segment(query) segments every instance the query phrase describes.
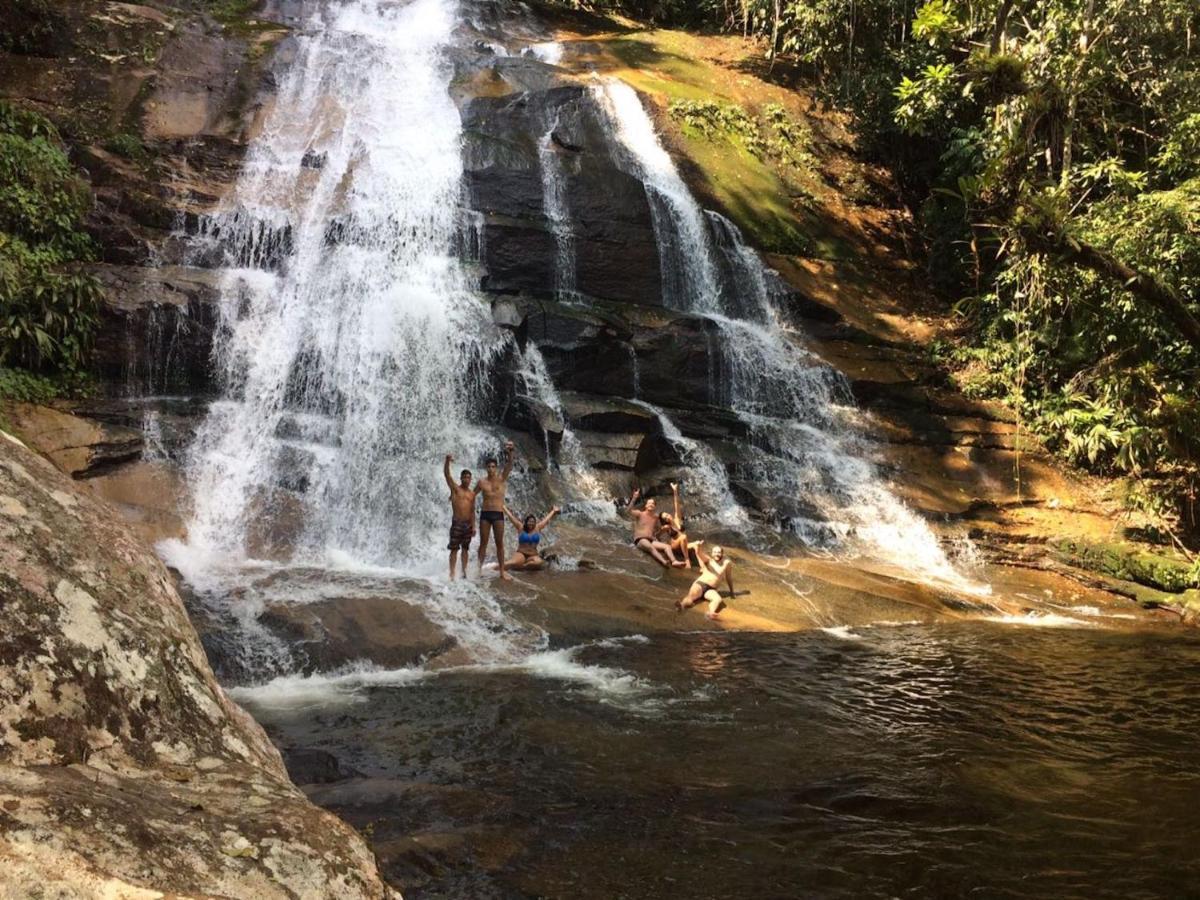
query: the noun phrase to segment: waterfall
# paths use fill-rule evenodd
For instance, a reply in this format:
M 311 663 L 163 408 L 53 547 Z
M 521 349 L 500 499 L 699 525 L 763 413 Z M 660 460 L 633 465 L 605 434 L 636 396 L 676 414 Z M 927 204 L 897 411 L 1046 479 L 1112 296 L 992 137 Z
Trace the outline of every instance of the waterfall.
M 681 487 L 686 491 L 693 491 L 702 508 L 710 509 L 712 518 L 723 525 L 740 527 L 748 524 L 748 518 L 745 511 L 737 502 L 732 493 L 726 468 L 711 449 L 701 442 L 685 436 L 664 410 L 648 402 L 634 398 L 633 402 L 656 416 L 666 440 L 680 452 L 681 458 L 688 471 L 688 480 Z
M 453 0 L 417 0 L 400 6 L 381 0 L 357 0 L 324 11 L 297 36 L 298 50 L 231 196 L 205 225 L 204 253 L 218 246 L 226 266 L 216 356 L 224 391 L 198 432 L 187 466 L 194 501 L 187 546 L 170 548 L 179 564 L 253 556 L 251 529 L 258 518 L 295 519 L 291 558 L 315 564 L 348 559 L 365 565 L 411 567 L 428 561 L 446 524 L 445 498 L 438 486 L 442 456 L 451 450 L 470 465 L 499 444 L 475 423 L 487 394 L 488 365 L 508 339 L 495 328 L 460 259 L 461 119 L 448 91 L 450 71 L 441 54 L 455 27 Z
M 806 350 L 781 322 L 767 287 L 764 267 L 731 222 L 715 214 L 705 214 L 679 175 L 636 91 L 611 77 L 594 83 L 592 90 L 600 108 L 610 117 L 618 164 L 643 181 L 651 207 L 663 267 L 664 305 L 712 319 L 719 328 L 721 369 L 716 379 L 730 405 L 750 430 L 750 441 L 737 465 L 740 474 L 796 508 L 776 510 L 776 516 L 809 541 L 852 538 L 873 555 L 929 579 L 965 590 L 981 590 L 955 570 L 928 525 L 897 499 L 880 479 L 856 434 L 842 422 L 852 401 L 845 379 Z M 724 254 L 731 277 L 722 282 L 719 253 Z
M 553 136 L 558 123 L 556 117 L 538 144 L 545 216 L 550 225 L 556 248 L 554 290 L 555 298 L 561 301 L 573 299 L 576 293 L 575 241 L 566 194 L 566 185 L 563 177 L 561 160 Z
M 638 94 L 629 86 L 615 79 L 606 79 L 592 85 L 592 95 L 608 118 L 619 147 L 624 150 L 627 164 L 639 171 L 645 184 L 656 239 L 660 253 L 664 305 L 674 309 L 714 312 L 721 308 L 720 280 L 705 216 L 680 176 L 671 158 L 659 141 L 653 124 L 643 108 Z
M 532 399 L 552 412 L 561 424 L 562 433 L 557 462 L 553 458 L 548 445 L 546 452 L 547 465 L 562 478 L 564 509 L 569 508 L 572 513 L 594 523 L 610 522 L 617 516 L 611 493 L 587 461 L 581 443 L 570 426 L 560 398 L 547 369 L 544 359 L 536 345 L 530 342 L 524 351 L 518 376 Z

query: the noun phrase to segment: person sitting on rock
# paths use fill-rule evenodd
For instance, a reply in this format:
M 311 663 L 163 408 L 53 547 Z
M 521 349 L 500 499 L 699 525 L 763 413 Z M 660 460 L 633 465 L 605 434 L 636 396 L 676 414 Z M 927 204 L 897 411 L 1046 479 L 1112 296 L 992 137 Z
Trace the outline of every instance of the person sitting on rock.
M 562 512 L 558 506 L 553 507 L 546 516 L 539 520 L 534 515 L 527 515 L 523 521 L 517 518 L 506 505 L 504 512 L 518 532 L 518 549 L 505 564 L 507 569 L 526 571 L 536 571 L 545 567 L 546 561 L 540 552 L 542 533 L 555 517 Z
M 659 523 L 655 501 L 652 497 L 647 499 L 641 510 L 635 509 L 634 504 L 640 496 L 640 488 L 635 488 L 631 495 L 628 506 L 628 512 L 632 519 L 633 527 L 632 543 L 635 547 L 649 554 L 664 567 L 684 567 L 685 563 L 677 559 L 670 545 L 655 538 Z
M 444 478 L 450 490 L 450 500 L 452 508 L 452 518 L 448 548 L 450 552 L 449 561 L 449 580 L 454 580 L 456 576 L 456 564 L 461 550 L 461 569 L 463 577 L 467 577 L 467 564 L 470 543 L 475 533 L 474 516 L 475 502 L 479 488 L 471 488 L 472 472 L 468 469 L 463 469 L 460 474 L 460 482 L 456 484 L 451 477 L 450 467 L 454 459 L 453 454 L 446 454 L 444 464 Z
M 659 516 L 659 527 L 655 537 L 658 541 L 667 545 L 673 553 L 678 553 L 682 558 L 686 568 L 691 568 L 691 553 L 695 548 L 697 542 L 689 542 L 688 536 L 683 527 L 683 519 L 678 484 L 671 482 L 674 504 L 674 514 L 663 511 Z
M 686 596 L 675 604 L 677 611 L 681 612 L 692 607 L 702 600 L 708 600 L 709 606 L 705 616 L 710 619 L 716 619 L 725 602 L 716 588 L 723 576 L 726 580 L 729 596 L 735 595 L 732 579 L 733 560 L 726 558 L 722 546 L 713 546 L 711 557 L 705 554 L 701 547 L 704 541 L 697 541 L 695 549 L 700 565 L 701 573 L 691 586 Z

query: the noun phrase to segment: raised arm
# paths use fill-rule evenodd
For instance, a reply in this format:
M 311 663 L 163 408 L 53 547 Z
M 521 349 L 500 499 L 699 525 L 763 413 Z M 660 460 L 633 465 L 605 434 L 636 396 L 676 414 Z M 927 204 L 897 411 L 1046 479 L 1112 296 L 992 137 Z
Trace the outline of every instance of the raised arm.
M 521 520 L 519 520 L 506 504 L 504 507 L 504 512 L 507 517 L 518 530 L 519 531 L 523 528 L 523 524 Z
M 556 506 L 551 509 L 549 513 L 537 523 L 536 530 L 540 532 L 546 528 L 550 523 L 562 510 Z
M 673 500 L 675 524 L 677 528 L 682 529 L 683 523 L 678 483 L 671 483 L 670 485 L 673 495 Z
M 626 514 L 631 518 L 635 518 L 638 512 L 634 507 L 634 505 L 640 497 L 640 488 L 634 486 L 629 499 L 625 507 Z
M 453 454 L 446 454 L 445 458 L 443 471 L 445 480 L 452 493 L 455 491 L 456 486 L 451 475 L 450 466 L 454 459 Z
M 506 460 L 502 475 L 503 480 L 507 480 L 511 474 L 515 460 L 516 450 L 514 442 L 510 440 L 505 445 Z

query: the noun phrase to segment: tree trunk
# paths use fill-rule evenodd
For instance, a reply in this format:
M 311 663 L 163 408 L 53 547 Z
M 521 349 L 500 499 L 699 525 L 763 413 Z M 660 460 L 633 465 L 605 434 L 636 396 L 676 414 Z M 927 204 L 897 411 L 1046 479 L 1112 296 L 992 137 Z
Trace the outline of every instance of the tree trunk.
M 780 21 L 781 17 L 781 0 L 774 0 L 773 13 L 773 18 L 770 42 L 769 57 L 770 61 L 769 72 L 773 70 L 776 59 Z
M 1003 51 L 1004 47 L 1007 23 L 1011 10 L 1014 4 L 1014 0 L 1002 0 L 996 15 L 990 50 L 993 55 Z
M 1080 241 L 1061 232 L 1046 232 L 1029 229 L 1021 233 L 1032 249 L 1060 257 L 1072 263 L 1117 281 L 1129 292 L 1153 306 L 1196 348 L 1200 348 L 1200 322 L 1182 299 L 1172 288 L 1149 273 L 1139 271 L 1101 249 Z

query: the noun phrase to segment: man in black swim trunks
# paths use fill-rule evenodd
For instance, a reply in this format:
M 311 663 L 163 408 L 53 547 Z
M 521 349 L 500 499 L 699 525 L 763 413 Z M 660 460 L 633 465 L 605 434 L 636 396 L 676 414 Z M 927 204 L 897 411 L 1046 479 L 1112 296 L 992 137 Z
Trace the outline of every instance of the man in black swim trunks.
M 515 445 L 511 440 L 505 443 L 505 463 L 503 471 L 498 473 L 498 461 L 493 457 L 486 461 L 487 476 L 479 480 L 476 491 L 482 493 L 483 501 L 480 516 L 480 540 L 477 571 L 481 571 L 486 558 L 489 534 L 495 534 L 495 545 L 501 580 L 512 580 L 505 567 L 504 535 L 504 512 L 508 479 L 512 471 L 515 458 Z
M 475 533 L 474 517 L 475 503 L 479 488 L 471 489 L 472 472 L 465 468 L 460 474 L 460 483 L 456 484 L 451 477 L 450 466 L 454 458 L 451 454 L 446 454 L 444 465 L 444 478 L 450 490 L 450 500 L 452 508 L 452 520 L 450 531 L 448 548 L 450 552 L 449 563 L 449 580 L 454 580 L 456 576 L 456 565 L 461 549 L 461 567 L 463 578 L 467 577 L 467 566 L 470 542 Z

